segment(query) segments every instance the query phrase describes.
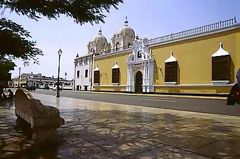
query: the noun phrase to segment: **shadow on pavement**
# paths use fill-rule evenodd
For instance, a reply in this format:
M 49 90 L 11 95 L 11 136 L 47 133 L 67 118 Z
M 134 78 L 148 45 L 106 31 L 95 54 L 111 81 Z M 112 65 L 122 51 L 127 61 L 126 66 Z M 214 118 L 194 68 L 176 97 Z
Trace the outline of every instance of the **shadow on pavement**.
M 71 109 L 64 109 L 60 110 L 62 116 L 66 122 L 58 131 L 59 144 L 49 147 L 35 147 L 31 139 L 29 132 L 25 132 L 17 126 L 15 120 L 14 106 L 9 103 L 4 105 L 0 104 L 0 158 L 16 158 L 20 159 L 31 158 L 42 158 L 46 159 L 61 158 L 66 158 L 70 159 L 79 158 L 112 158 L 139 158 L 143 157 L 156 158 L 221 158 L 227 157 L 234 158 L 240 158 L 240 125 L 230 126 L 213 119 L 202 119 L 194 117 L 184 117 L 166 113 L 155 114 L 143 112 L 133 112 L 114 110 L 105 110 Z

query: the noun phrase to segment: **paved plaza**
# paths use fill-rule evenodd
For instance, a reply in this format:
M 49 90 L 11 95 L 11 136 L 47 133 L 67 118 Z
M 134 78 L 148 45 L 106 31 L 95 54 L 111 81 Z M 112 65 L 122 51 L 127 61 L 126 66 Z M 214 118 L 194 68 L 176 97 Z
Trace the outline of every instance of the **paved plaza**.
M 65 119 L 65 123 L 58 131 L 59 140 L 57 145 L 49 147 L 45 147 L 39 148 L 35 147 L 30 137 L 21 129 L 16 126 L 16 117 L 14 111 L 14 103 L 9 102 L 0 104 L 0 158 L 13 158 L 24 159 L 31 158 L 52 159 L 56 158 L 77 159 L 109 159 L 131 159 L 135 159 L 176 158 L 226 158 L 240 158 L 240 117 L 236 116 L 232 116 L 190 112 L 130 105 L 108 103 L 64 97 L 57 100 L 55 96 L 32 93 L 33 96 L 41 100 L 43 104 L 57 107 L 60 111 L 61 117 Z M 234 106 L 225 106 L 229 108 Z M 240 107 L 236 105 L 233 107 Z

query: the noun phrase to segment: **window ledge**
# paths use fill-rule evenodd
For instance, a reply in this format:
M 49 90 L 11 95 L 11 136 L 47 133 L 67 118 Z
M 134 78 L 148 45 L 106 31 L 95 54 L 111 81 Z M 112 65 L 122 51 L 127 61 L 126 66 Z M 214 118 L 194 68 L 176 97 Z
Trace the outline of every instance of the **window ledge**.
M 118 86 L 120 84 L 118 83 L 112 83 L 113 86 Z
M 99 86 L 99 83 L 94 83 L 94 86 Z
M 228 80 L 216 80 L 211 82 L 213 83 L 211 84 L 216 85 L 225 85 L 231 82 Z
M 178 83 L 176 82 L 165 82 L 165 85 L 176 85 Z

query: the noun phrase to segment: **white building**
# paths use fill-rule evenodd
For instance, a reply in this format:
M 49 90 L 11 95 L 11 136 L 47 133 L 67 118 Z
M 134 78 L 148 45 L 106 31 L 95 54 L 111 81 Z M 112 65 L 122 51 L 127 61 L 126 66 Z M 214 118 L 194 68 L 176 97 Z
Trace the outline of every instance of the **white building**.
M 83 90 L 87 91 L 88 90 L 92 90 L 92 66 L 93 54 L 88 54 L 88 55 L 80 57 L 79 58 L 77 54 L 75 61 L 74 59 L 75 67 L 74 73 L 75 71 L 74 78 L 74 90 Z
M 96 53 L 99 54 L 104 53 L 111 48 L 111 44 L 107 42 L 106 36 L 102 35 L 102 30 L 100 29 L 97 36 L 93 39 L 95 40 L 89 42 L 88 47 L 88 55 L 83 56 L 79 57 L 78 54 L 74 60 L 75 65 L 74 72 L 74 90 L 83 90 L 85 91 L 92 90 L 92 84 L 93 58 L 96 54 Z

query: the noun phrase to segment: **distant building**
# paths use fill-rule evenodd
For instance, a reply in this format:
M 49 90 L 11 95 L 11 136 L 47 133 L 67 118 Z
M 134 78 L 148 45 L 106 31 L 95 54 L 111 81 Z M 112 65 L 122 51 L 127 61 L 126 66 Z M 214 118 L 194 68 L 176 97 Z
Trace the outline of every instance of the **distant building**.
M 14 87 L 19 87 L 17 86 L 24 87 L 31 86 L 35 86 L 36 88 L 40 88 L 44 89 L 45 88 L 56 89 L 57 85 L 57 78 L 44 76 L 40 73 L 36 74 L 30 73 L 25 73 L 21 74 L 20 78 L 14 78 L 12 79 Z M 60 78 L 59 82 L 62 89 L 66 89 L 71 90 L 73 89 L 73 80 L 67 80 L 63 78 Z
M 180 32 L 167 35 L 151 39 L 136 37 L 134 30 L 128 26 L 128 22 L 126 18 L 123 26 L 113 35 L 111 44 L 107 43 L 107 39 L 102 35 L 102 31 L 100 30 L 94 41 L 88 45 L 91 64 L 89 62 L 89 73 L 91 77 L 86 85 L 94 91 L 117 91 L 124 92 L 147 93 L 155 92 L 156 93 L 188 93 L 215 94 L 228 93 L 233 84 L 236 80 L 236 73 L 240 66 L 239 58 L 240 56 L 240 24 L 235 18 L 199 27 Z M 84 72 L 84 66 L 79 62 L 87 56 L 75 58 L 75 75 L 79 70 Z M 76 86 L 82 87 L 81 82 L 83 82 L 79 76 L 74 76 Z

